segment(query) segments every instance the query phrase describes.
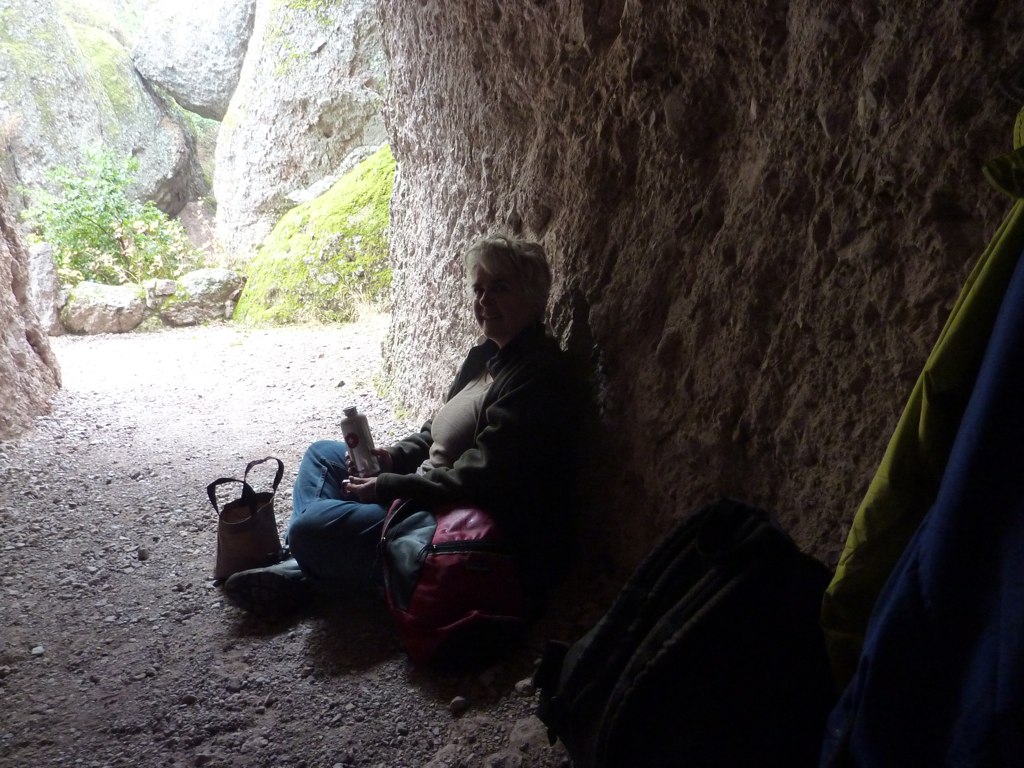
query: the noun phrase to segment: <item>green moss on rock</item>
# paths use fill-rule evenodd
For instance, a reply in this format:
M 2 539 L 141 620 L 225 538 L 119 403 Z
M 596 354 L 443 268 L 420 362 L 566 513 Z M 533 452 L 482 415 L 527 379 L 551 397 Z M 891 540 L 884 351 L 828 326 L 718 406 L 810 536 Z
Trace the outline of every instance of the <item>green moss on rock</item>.
M 69 25 L 83 51 L 87 56 L 110 103 L 119 117 L 131 115 L 139 106 L 139 87 L 132 77 L 133 67 L 128 53 L 120 43 L 107 31 L 94 27 L 73 23 Z
M 179 282 L 176 284 L 176 288 L 174 293 L 166 297 L 160 302 L 159 311 L 166 311 L 173 310 L 176 306 L 190 302 L 193 297 L 190 291 Z
M 389 147 L 385 146 L 351 170 L 320 197 L 292 209 L 283 216 L 248 267 L 248 280 L 235 310 L 234 319 L 254 324 L 282 324 L 312 322 L 349 322 L 355 318 L 361 306 L 386 303 L 391 276 L 388 258 L 387 226 L 396 165 Z
M 335 4 L 333 0 L 286 0 L 285 5 L 291 9 L 318 12 L 324 12 Z
M 280 78 L 286 77 L 294 65 L 312 55 L 306 48 L 297 45 L 296 35 L 297 29 L 305 29 L 311 20 L 317 25 L 327 28 L 331 25 L 330 9 L 337 4 L 339 0 L 274 0 L 267 9 L 270 19 L 264 38 L 264 43 L 267 51 L 276 50 L 277 61 L 273 69 L 273 74 Z
M 165 326 L 158 315 L 153 314 L 146 317 L 142 322 L 135 330 L 135 332 L 150 333 L 158 332 L 164 330 Z
M 312 15 L 319 24 L 326 25 L 330 23 L 330 19 L 328 13 L 332 7 L 338 4 L 338 0 L 285 0 L 284 7 L 294 12 Z
M 49 20 L 33 16 L 25 18 L 13 9 L 1 8 L 0 13 L 0 58 L 3 77 L 0 77 L 0 103 L 18 106 L 18 111 L 35 112 L 43 126 L 55 123 L 52 106 L 61 102 L 62 90 L 66 84 L 65 73 L 74 69 L 75 63 L 70 53 L 60 25 Z

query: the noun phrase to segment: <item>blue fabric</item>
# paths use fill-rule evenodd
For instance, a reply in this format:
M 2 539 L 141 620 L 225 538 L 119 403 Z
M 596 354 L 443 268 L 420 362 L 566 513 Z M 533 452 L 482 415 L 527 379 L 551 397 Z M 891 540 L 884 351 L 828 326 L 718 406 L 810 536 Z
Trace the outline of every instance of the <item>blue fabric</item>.
M 323 440 L 309 446 L 300 464 L 293 490 L 293 511 L 287 534 L 287 543 L 304 573 L 321 586 L 331 591 L 374 591 L 383 584 L 383 575 L 377 552 L 386 511 L 382 506 L 343 499 L 341 493 L 342 482 L 349 476 L 346 467 L 347 446 L 344 442 Z
M 1024 259 L 1020 260 L 1011 279 L 935 501 L 889 579 L 872 615 L 856 674 L 831 715 L 822 755 L 822 766 L 991 766 L 1024 765 Z

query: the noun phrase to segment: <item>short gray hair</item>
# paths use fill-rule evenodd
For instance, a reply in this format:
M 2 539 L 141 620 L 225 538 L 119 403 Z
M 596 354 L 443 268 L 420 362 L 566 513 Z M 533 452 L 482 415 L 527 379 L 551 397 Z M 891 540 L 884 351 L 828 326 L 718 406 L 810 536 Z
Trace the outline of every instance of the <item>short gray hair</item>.
M 544 319 L 552 281 L 551 271 L 543 246 L 535 242 L 498 235 L 488 235 L 475 241 L 464 254 L 464 265 L 467 282 L 472 282 L 476 270 L 480 267 L 489 272 L 502 271 L 511 273 L 517 277 L 528 299 L 533 306 L 539 319 Z

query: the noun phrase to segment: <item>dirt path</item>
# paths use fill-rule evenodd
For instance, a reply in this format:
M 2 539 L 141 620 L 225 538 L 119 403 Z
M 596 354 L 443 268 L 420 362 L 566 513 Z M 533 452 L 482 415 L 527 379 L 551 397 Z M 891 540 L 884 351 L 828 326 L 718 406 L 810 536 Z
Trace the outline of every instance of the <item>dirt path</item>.
M 341 328 L 245 330 L 226 325 L 143 334 L 53 339 L 65 380 L 51 415 L 20 441 L 0 443 L 0 530 L 4 564 L 0 584 L 0 767 L 209 766 L 316 768 L 342 766 L 537 766 L 568 765 L 561 747 L 550 748 L 534 713 L 535 695 L 526 684 L 543 639 L 543 628 L 529 646 L 494 668 L 456 675 L 415 668 L 408 662 L 381 606 L 352 600 L 277 624 L 255 622 L 226 604 L 210 580 L 216 523 L 204 489 L 215 477 L 240 475 L 246 461 L 272 454 L 284 460 L 286 472 L 276 503 L 281 530 L 290 514 L 290 488 L 298 462 L 309 441 L 331 436 L 345 404 L 356 403 L 367 413 L 381 444 L 402 435 L 413 425 L 399 423 L 373 391 L 385 321 L 380 319 Z M 469 709 L 456 716 L 449 705 L 458 696 L 468 699 Z

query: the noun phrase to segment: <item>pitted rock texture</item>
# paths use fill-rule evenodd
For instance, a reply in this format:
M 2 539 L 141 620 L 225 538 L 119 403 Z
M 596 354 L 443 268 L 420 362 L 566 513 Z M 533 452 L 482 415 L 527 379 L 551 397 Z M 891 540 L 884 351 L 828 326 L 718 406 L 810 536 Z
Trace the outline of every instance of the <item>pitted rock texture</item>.
M 237 85 L 252 28 L 256 0 L 191 0 L 193 2 L 155 5 L 146 17 L 141 35 L 132 52 L 132 59 L 138 72 L 149 81 L 160 85 L 184 108 L 210 119 L 221 120 L 226 113 L 230 99 Z
M 271 0 L 257 0 L 254 27 L 238 85 L 218 135 L 214 191 L 218 202 L 217 235 L 225 250 L 243 257 L 268 234 L 281 215 L 303 197 L 304 190 L 345 169 L 350 154 L 381 145 L 386 139 L 381 111 L 385 81 L 384 53 L 375 3 L 364 0 L 297 8 Z
M 555 266 L 552 325 L 594 380 L 601 421 L 592 439 L 585 522 L 595 534 L 617 539 L 613 559 L 628 566 L 683 514 L 719 494 L 740 497 L 770 509 L 803 548 L 833 563 L 912 385 L 968 273 L 1010 204 L 982 181 L 980 163 L 1009 149 L 1014 116 L 1023 101 L 1024 19 L 1007 4 L 973 2 L 769 2 L 736 9 L 725 3 L 549 2 L 508 5 L 423 0 L 412 14 L 405 0 L 383 0 L 381 7 L 390 67 L 389 131 L 400 170 L 392 211 L 395 312 L 385 356 L 388 375 L 406 403 L 423 416 L 437 407 L 465 342 L 476 332 L 468 309 L 462 311 L 459 254 L 474 237 L 495 227 L 544 242 Z
M 0 439 L 12 438 L 31 426 L 37 416 L 49 410 L 50 399 L 60 386 L 60 371 L 58 362 L 51 349 L 45 329 L 41 328 L 31 303 L 28 269 L 29 257 L 11 217 L 5 185 L 0 177 L 0 326 L 3 342 L 0 346 Z
M 207 190 L 195 154 L 195 140 L 158 96 L 137 76 L 122 40 L 109 29 L 62 16 L 53 0 L 0 0 L 0 123 L 0 132 L 15 160 L 18 183 L 30 186 L 45 185 L 45 171 L 61 164 L 77 169 L 85 151 L 103 145 L 122 157 L 135 156 L 140 161 L 135 188 L 140 199 L 153 200 L 163 211 L 174 215 L 187 201 L 197 198 Z

